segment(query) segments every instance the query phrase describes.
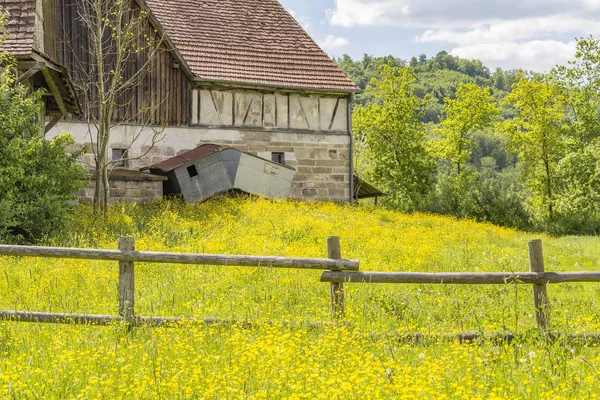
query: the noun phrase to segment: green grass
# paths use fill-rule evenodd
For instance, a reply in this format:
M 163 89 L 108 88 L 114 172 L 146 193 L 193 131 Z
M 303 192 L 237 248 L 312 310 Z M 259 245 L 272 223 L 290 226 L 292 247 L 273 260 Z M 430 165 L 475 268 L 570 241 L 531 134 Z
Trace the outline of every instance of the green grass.
M 0 395 L 9 398 L 321 398 L 588 398 L 600 393 L 598 374 L 600 359 L 596 347 L 578 342 L 549 342 L 540 337 L 534 318 L 531 285 L 443 285 L 346 284 L 347 325 L 332 324 L 328 309 L 329 284 L 319 282 L 320 272 L 258 268 L 184 266 L 137 263 L 136 268 L 136 315 L 252 320 L 252 326 L 187 324 L 172 328 L 138 328 L 130 334 L 122 327 L 93 327 L 2 322 L 0 326 Z M 163 202 L 144 206 L 118 205 L 110 210 L 107 223 L 98 221 L 86 205 L 76 208 L 69 231 L 48 241 L 51 245 L 116 248 L 119 235 L 134 235 L 137 250 L 326 257 L 326 236 L 340 235 L 343 257 L 360 260 L 362 271 L 528 271 L 527 241 L 538 236 L 543 240 L 547 271 L 598 271 L 600 251 L 598 238 L 534 235 L 474 222 L 421 214 L 408 215 L 371 207 L 224 199 L 193 205 Z M 117 314 L 118 263 L 4 257 L 0 279 L 0 309 L 78 313 Z M 600 285 L 591 283 L 548 285 L 553 330 L 563 333 L 600 333 Z M 461 332 L 478 332 L 484 335 L 511 332 L 522 335 L 510 346 L 489 342 L 467 345 L 447 341 L 412 344 L 399 339 L 410 334 L 452 335 Z

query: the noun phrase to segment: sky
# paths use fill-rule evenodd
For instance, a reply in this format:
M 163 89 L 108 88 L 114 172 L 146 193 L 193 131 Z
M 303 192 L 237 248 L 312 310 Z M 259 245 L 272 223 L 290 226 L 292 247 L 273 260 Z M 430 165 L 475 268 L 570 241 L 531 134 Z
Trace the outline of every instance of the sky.
M 558 64 L 563 65 L 574 58 L 576 38 L 600 35 L 600 0 L 326 0 L 279 0 L 322 48 L 331 56 L 339 56 L 347 53 L 356 59 L 365 54 L 378 56 L 391 55 L 408 60 L 423 53 L 430 57 L 443 50 L 460 57 L 480 60 L 490 68 L 515 69 L 519 68 L 540 72 L 546 71 Z

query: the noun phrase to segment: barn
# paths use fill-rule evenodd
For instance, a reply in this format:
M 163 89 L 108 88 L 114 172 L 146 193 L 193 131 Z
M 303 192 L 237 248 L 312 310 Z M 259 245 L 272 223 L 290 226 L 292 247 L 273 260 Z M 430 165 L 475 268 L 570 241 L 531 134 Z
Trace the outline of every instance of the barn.
M 115 117 L 109 151 L 116 159 L 126 154 L 131 160 L 118 165 L 111 177 L 112 195 L 134 201 L 151 200 L 162 196 L 163 177 L 138 172 L 144 168 L 156 164 L 205 144 L 234 148 L 242 152 L 295 169 L 290 192 L 291 198 L 343 201 L 351 201 L 354 191 L 351 130 L 351 115 L 353 96 L 359 89 L 335 64 L 277 0 L 130 0 L 133 6 L 146 11 L 151 24 L 139 35 L 160 37 L 163 49 L 153 62 L 151 70 L 135 89 L 123 95 Z M 51 59 L 63 78 L 70 76 L 76 87 L 88 77 L 85 65 L 88 43 L 80 16 L 81 0 L 0 0 L 5 4 L 18 4 L 10 12 L 12 20 L 28 4 L 27 14 L 31 20 L 18 22 L 35 35 L 33 55 Z M 76 94 L 66 95 L 70 85 L 64 82 L 56 90 L 48 83 L 49 93 L 61 92 L 64 98 L 56 107 L 68 116 L 59 121 L 56 117 L 48 127 L 48 138 L 65 131 L 72 133 L 79 144 L 91 143 L 95 127 L 88 125 L 85 104 L 82 111 L 76 107 Z M 134 58 L 127 71 L 133 74 L 141 61 Z M 160 140 L 153 144 L 151 138 L 158 128 L 161 132 Z M 93 165 L 93 154 L 86 154 L 83 164 Z M 140 112 L 149 101 L 152 105 L 151 113 Z M 93 197 L 93 183 L 82 196 Z
M 348 201 L 352 198 L 351 114 L 352 96 L 359 90 L 276 0 L 187 0 L 183 1 L 148 0 L 135 2 L 149 13 L 154 29 L 161 35 L 166 51 L 162 53 L 147 79 L 133 95 L 133 104 L 141 104 L 143 99 L 163 99 L 149 119 L 151 125 L 164 127 L 162 139 L 143 158 L 129 163 L 125 168 L 135 170 L 152 165 L 207 143 L 233 148 L 296 169 L 290 194 L 292 198 Z M 77 0 L 55 0 L 57 59 L 69 68 L 74 80 L 81 79 L 74 66 L 86 48 L 77 21 Z M 118 155 L 126 148 L 133 157 L 147 152 L 144 139 L 128 149 L 126 144 L 140 128 L 141 121 L 130 120 L 136 110 L 120 110 L 118 118 L 122 124 L 116 128 L 111 149 Z M 50 133 L 57 134 L 62 130 L 70 132 L 82 143 L 89 141 L 87 125 L 73 117 L 58 124 Z

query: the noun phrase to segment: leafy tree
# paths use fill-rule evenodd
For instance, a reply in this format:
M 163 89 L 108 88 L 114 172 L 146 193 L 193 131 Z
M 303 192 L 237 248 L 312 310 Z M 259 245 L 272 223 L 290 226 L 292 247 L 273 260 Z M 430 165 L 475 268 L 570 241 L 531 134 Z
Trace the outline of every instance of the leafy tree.
M 436 144 L 437 154 L 443 159 L 449 160 L 455 168 L 456 175 L 461 175 L 467 163 L 470 159 L 472 150 L 476 143 L 471 139 L 474 133 L 488 128 L 499 114 L 495 99 L 491 96 L 490 87 L 483 89 L 472 83 L 460 85 L 455 99 L 446 98 L 446 103 L 444 107 L 445 118 L 441 122 L 437 132 L 441 138 Z
M 572 140 L 571 144 L 575 150 L 582 150 L 593 140 L 600 137 L 600 96 L 597 95 L 600 91 L 600 41 L 591 37 L 587 39 L 580 39 L 576 47 L 575 60 L 570 62 L 568 66 L 558 66 L 551 72 L 555 82 L 561 89 L 566 99 L 570 111 L 568 115 L 570 122 L 568 127 L 570 131 L 569 136 Z
M 507 146 L 516 154 L 523 168 L 523 177 L 531 193 L 530 204 L 535 217 L 540 222 L 551 222 L 554 218 L 557 183 L 556 169 L 559 162 L 565 154 L 565 145 L 563 140 L 565 131 L 564 121 L 565 115 L 565 99 L 557 87 L 541 76 L 530 79 L 523 77 L 513 86 L 511 94 L 506 97 L 505 102 L 514 108 L 516 112 L 514 119 L 502 122 L 498 128 L 507 134 Z
M 414 75 L 410 74 L 408 68 L 398 68 L 391 65 L 382 67 L 380 79 L 373 79 L 371 83 L 371 91 L 377 102 L 366 107 L 358 107 L 354 114 L 353 122 L 357 141 L 366 143 L 365 150 L 372 165 L 371 178 L 389 194 L 385 201 L 394 206 L 405 209 L 415 209 L 431 188 L 433 181 L 434 164 L 424 145 L 425 130 L 419 119 L 420 100 L 415 96 L 412 86 L 415 80 Z
M 42 106 L 41 92 L 32 92 L 21 84 L 15 85 L 15 60 L 5 52 L 0 51 L 0 193 L 0 240 L 4 242 L 19 243 L 30 243 L 59 230 L 64 224 L 68 215 L 67 202 L 73 199 L 78 190 L 83 186 L 83 171 L 77 160 L 78 154 L 66 155 L 67 147 L 74 143 L 70 136 L 62 135 L 51 141 L 47 141 L 40 135 L 41 127 L 38 121 Z M 0 49 L 6 36 L 4 17 L 0 10 L 0 32 L 5 32 L 0 37 Z
M 553 80 L 560 88 L 568 103 L 568 124 L 566 125 L 568 154 L 559 162 L 557 170 L 560 185 L 557 194 L 557 206 L 560 222 L 553 228 L 560 233 L 589 233 L 594 234 L 600 232 L 600 145 L 600 79 L 600 40 L 591 37 L 578 40 L 574 61 L 569 62 L 569 66 L 559 66 L 552 71 Z

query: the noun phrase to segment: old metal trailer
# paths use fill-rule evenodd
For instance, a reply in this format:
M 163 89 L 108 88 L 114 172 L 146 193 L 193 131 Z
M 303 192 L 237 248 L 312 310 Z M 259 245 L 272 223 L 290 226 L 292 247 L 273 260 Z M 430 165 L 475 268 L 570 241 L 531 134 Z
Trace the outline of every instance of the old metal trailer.
M 164 186 L 164 195 L 180 195 L 187 201 L 201 201 L 223 193 L 239 191 L 269 198 L 284 198 L 289 196 L 295 171 L 293 168 L 267 160 L 233 148 L 222 148 L 216 145 L 206 144 L 160 163 L 144 168 L 154 174 L 166 176 L 167 180 Z

